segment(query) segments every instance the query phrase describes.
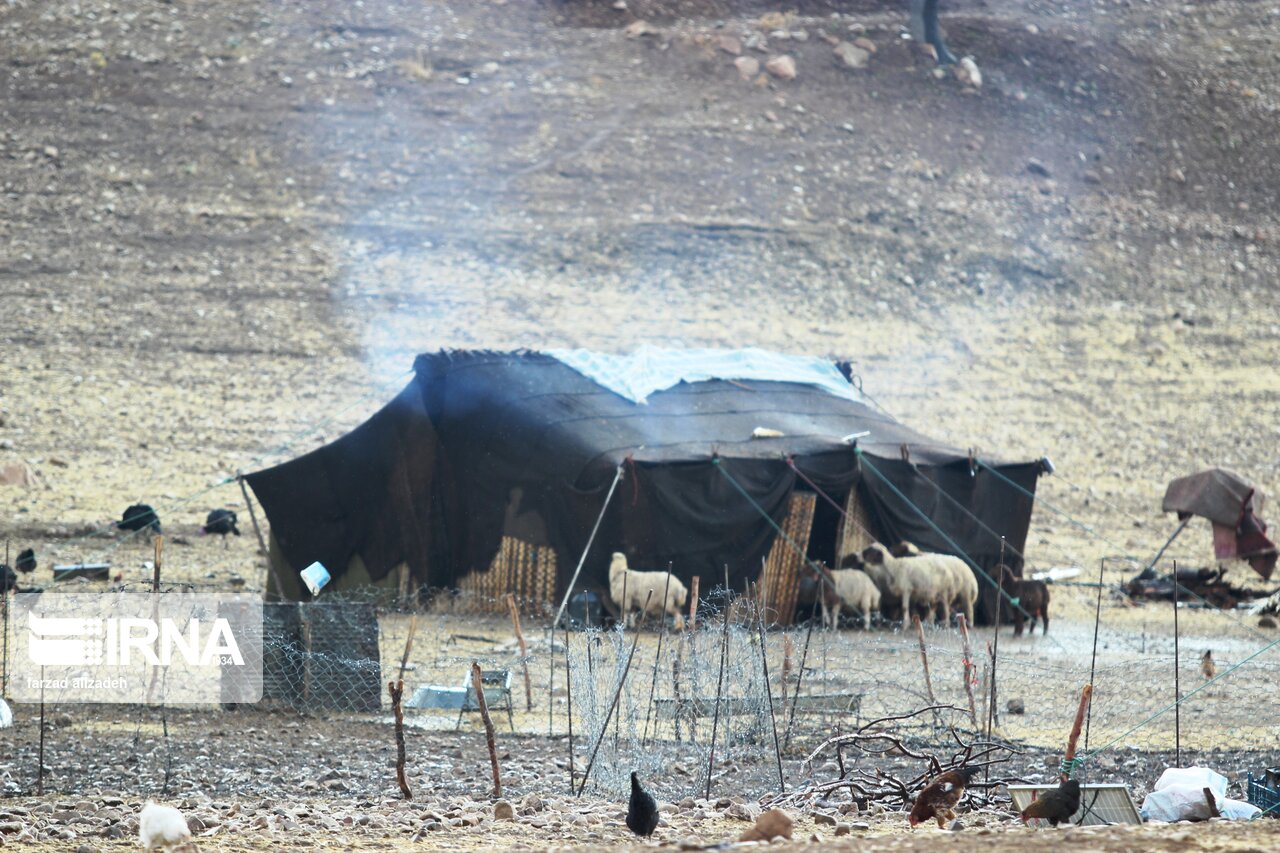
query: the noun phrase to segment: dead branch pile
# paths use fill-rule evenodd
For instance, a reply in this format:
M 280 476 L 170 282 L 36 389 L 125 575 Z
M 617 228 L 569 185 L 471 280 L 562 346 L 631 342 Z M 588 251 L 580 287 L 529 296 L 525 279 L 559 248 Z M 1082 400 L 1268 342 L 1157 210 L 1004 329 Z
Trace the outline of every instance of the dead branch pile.
M 937 704 L 904 714 L 882 717 L 866 723 L 851 733 L 836 732 L 811 752 L 804 760 L 803 771 L 806 777 L 812 774 L 816 760 L 833 754 L 840 772 L 837 779 L 811 782 L 786 795 L 780 795 L 764 805 L 798 808 L 810 801 L 826 799 L 843 788 L 862 810 L 873 802 L 892 809 L 901 809 L 911 805 L 918 791 L 937 775 L 962 767 L 988 768 L 1008 761 L 1021 752 L 1007 743 L 985 740 L 965 741 L 952 725 L 947 730 L 958 749 L 947 757 L 940 757 L 922 746 L 923 737 L 908 738 L 896 732 L 889 724 L 929 714 L 948 712 L 967 714 L 966 710 L 953 705 Z M 857 767 L 859 755 L 874 757 L 901 756 L 923 762 L 926 768 L 912 778 L 901 778 L 877 766 L 869 770 Z M 980 808 L 992 805 L 1001 786 L 1026 780 L 991 776 L 981 781 L 975 778 L 968 788 L 969 801 Z

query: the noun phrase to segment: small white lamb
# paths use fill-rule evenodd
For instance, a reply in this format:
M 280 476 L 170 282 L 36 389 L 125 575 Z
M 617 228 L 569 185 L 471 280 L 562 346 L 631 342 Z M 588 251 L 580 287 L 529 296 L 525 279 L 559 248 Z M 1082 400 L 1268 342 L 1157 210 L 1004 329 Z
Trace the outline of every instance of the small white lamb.
M 664 571 L 654 572 L 629 571 L 625 554 L 616 551 L 612 556 L 609 574 L 610 596 L 618 606 L 625 625 L 630 626 L 630 612 L 643 610 L 650 614 L 668 613 L 674 617 L 675 627 L 679 629 L 683 628 L 682 609 L 688 600 L 688 590 L 675 575 Z M 647 597 L 649 601 L 647 611 L 644 606 Z M 664 590 L 667 596 L 664 602 Z
M 881 593 L 867 573 L 857 569 L 839 569 L 830 572 L 833 584 L 841 602 L 841 609 L 857 610 L 862 614 L 864 629 L 869 631 L 872 612 L 880 609 Z
M 912 600 L 926 608 L 926 622 L 933 622 L 937 604 L 937 593 L 933 573 L 919 564 L 922 558 L 918 557 L 895 558 L 883 545 L 876 543 L 863 550 L 861 557 L 867 572 L 878 585 L 883 585 L 892 595 L 902 598 L 904 624 L 910 622 Z
M 139 816 L 139 835 L 142 846 L 148 850 L 160 849 L 166 851 L 195 851 L 190 830 L 185 819 L 177 809 L 148 800 Z

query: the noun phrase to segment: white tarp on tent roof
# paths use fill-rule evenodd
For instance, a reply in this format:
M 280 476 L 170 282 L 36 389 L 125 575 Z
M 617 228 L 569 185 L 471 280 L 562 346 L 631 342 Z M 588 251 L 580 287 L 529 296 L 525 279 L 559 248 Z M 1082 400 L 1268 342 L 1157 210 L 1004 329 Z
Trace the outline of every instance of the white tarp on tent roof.
M 545 352 L 592 380 L 634 403 L 645 404 L 650 394 L 672 387 L 681 382 L 695 382 L 716 379 L 790 382 L 816 386 L 834 395 L 862 403 L 862 396 L 844 377 L 833 363 L 820 358 L 776 353 L 753 348 L 733 350 L 717 349 L 672 349 L 644 346 L 629 354 L 609 354 L 580 349 L 553 349 Z

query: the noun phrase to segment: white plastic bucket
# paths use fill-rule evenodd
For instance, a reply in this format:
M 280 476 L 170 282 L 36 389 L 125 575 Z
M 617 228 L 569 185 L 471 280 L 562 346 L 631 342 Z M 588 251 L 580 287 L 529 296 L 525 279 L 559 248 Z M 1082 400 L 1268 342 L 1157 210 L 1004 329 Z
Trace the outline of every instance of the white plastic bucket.
M 312 596 L 316 596 L 319 592 L 329 581 L 331 577 L 328 571 L 319 561 L 312 563 L 299 574 Z

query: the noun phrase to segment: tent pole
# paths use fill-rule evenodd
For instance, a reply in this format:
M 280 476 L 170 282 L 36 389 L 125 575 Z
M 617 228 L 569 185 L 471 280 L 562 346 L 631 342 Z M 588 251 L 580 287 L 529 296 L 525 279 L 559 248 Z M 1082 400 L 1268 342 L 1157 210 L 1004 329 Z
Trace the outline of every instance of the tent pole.
M 558 624 L 582 569 L 589 552 L 617 486 L 623 475 L 624 463 L 619 463 L 612 483 L 606 496 L 604 503 L 593 527 L 562 601 L 551 624 L 554 628 Z
M 1188 516 L 1181 520 L 1178 526 L 1164 544 L 1159 550 L 1154 558 L 1144 571 L 1149 571 L 1153 570 L 1165 552 L 1185 528 L 1188 524 L 1193 516 Z

